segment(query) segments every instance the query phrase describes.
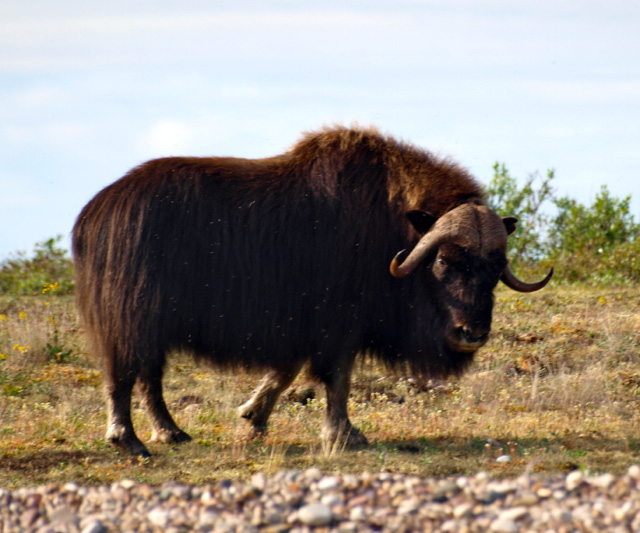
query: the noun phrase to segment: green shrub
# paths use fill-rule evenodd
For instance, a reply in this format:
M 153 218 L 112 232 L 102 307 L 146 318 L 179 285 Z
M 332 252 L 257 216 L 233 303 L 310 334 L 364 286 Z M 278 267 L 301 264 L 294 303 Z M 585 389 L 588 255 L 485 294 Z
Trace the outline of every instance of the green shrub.
M 509 239 L 507 254 L 511 263 L 517 265 L 521 263 L 530 264 L 539 260 L 545 255 L 544 233 L 549 220 L 548 216 L 543 210 L 543 205 L 553 198 L 551 183 L 554 177 L 554 170 L 550 169 L 544 178 L 537 173 L 529 175 L 521 187 L 515 178 L 510 175 L 504 164 L 495 163 L 493 176 L 485 190 L 488 204 L 492 209 L 502 216 L 512 216 L 518 219 L 515 232 Z
M 73 265 L 67 250 L 63 249 L 59 244 L 63 236 L 58 236 L 36 244 L 33 254 L 29 256 L 23 252 L 19 252 L 0 263 L 0 294 L 25 295 L 34 295 L 46 291 L 54 292 L 58 294 L 67 294 L 72 292 L 74 286 L 73 277 Z
M 546 178 L 542 178 L 536 173 L 529 176 L 522 185 L 510 175 L 504 164 L 495 163 L 494 174 L 486 189 L 488 203 L 495 211 L 504 216 L 514 216 L 518 218 L 517 230 L 508 241 L 508 257 L 514 268 L 528 276 L 535 275 L 534 269 L 555 268 L 554 281 L 577 282 L 587 281 L 610 284 L 633 283 L 640 281 L 640 228 L 630 211 L 631 196 L 620 199 L 612 196 L 604 185 L 591 205 L 584 205 L 569 197 L 556 198 L 550 184 L 554 176 L 553 170 L 547 171 Z M 552 215 L 552 208 L 557 212 Z

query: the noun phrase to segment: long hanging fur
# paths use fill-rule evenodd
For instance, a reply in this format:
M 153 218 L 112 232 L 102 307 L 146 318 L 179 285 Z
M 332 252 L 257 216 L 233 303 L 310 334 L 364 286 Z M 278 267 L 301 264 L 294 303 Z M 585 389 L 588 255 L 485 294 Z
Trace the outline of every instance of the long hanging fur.
M 292 359 L 309 361 L 312 374 L 321 376 L 331 372 L 338 353 L 368 353 L 393 366 L 407 366 L 414 372 L 438 376 L 462 371 L 472 355 L 452 353 L 444 346 L 438 308 L 430 299 L 430 280 L 420 273 L 401 280 L 389 276 L 388 264 L 398 250 L 412 247 L 419 237 L 404 217 L 408 211 L 421 209 L 436 217 L 463 203 L 482 197 L 481 187 L 463 169 L 415 147 L 395 141 L 371 129 L 350 129 L 338 127 L 307 135 L 287 153 L 276 157 L 256 160 L 228 158 L 167 158 L 146 162 L 97 194 L 81 212 L 73 229 L 73 250 L 77 281 L 77 306 L 94 346 L 109 368 L 118 357 L 118 368 L 163 367 L 166 354 L 173 349 L 189 350 L 198 358 L 222 367 L 287 369 Z

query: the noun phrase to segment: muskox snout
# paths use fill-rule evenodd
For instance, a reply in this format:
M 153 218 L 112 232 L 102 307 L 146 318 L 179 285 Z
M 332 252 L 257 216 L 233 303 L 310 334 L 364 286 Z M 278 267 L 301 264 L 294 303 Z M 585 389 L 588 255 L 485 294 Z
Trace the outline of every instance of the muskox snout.
M 450 336 L 449 340 L 452 347 L 460 351 L 467 352 L 472 352 L 483 346 L 488 341 L 490 333 L 490 327 L 481 326 L 459 325 L 453 329 L 452 333 Z

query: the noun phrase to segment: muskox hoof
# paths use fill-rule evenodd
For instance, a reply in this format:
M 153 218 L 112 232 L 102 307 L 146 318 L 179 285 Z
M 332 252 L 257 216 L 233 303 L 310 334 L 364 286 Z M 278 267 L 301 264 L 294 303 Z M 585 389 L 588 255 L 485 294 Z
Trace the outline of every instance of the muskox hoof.
M 359 448 L 368 445 L 368 439 L 359 430 L 351 426 L 348 430 L 337 430 L 334 428 L 325 427 L 322 431 L 321 436 L 324 447 L 330 450 L 338 449 Z
M 115 424 L 107 429 L 106 440 L 113 446 L 123 452 L 128 454 L 145 458 L 152 457 L 146 446 L 135 436 L 135 434 L 124 431 L 122 427 Z
M 168 444 L 177 444 L 191 441 L 192 439 L 189 434 L 179 429 L 175 430 L 169 430 L 163 429 L 161 430 L 156 430 L 152 435 L 150 442 L 156 442 Z
M 257 440 L 261 439 L 265 437 L 267 433 L 267 429 L 266 425 L 259 425 L 257 426 L 252 423 L 248 433 L 248 440 Z
M 248 421 L 251 427 L 248 435 L 249 439 L 259 439 L 264 437 L 267 432 L 267 423 L 263 420 L 258 418 L 250 402 L 239 407 L 237 411 L 238 415 Z

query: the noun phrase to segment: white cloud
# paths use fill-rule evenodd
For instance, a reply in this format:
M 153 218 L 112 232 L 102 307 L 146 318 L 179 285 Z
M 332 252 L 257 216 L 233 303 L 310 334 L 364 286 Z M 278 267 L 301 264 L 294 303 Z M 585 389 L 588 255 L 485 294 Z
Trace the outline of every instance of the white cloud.
M 615 102 L 640 103 L 640 81 L 619 81 L 615 80 L 593 81 L 573 80 L 569 81 L 530 81 L 519 84 L 521 88 L 533 95 L 549 102 L 568 104 L 602 103 Z
M 193 128 L 184 121 L 167 119 L 162 119 L 152 125 L 143 135 L 138 144 L 139 150 L 148 157 L 175 155 L 183 155 L 188 152 L 195 139 Z
M 74 143 L 85 141 L 91 133 L 89 126 L 85 123 L 70 121 L 60 121 L 60 122 L 32 124 L 28 125 L 11 125 L 0 127 L 0 137 L 5 143 L 13 145 L 25 145 L 32 146 L 36 144 L 40 146 L 58 147 L 62 146 L 66 147 L 73 146 Z

